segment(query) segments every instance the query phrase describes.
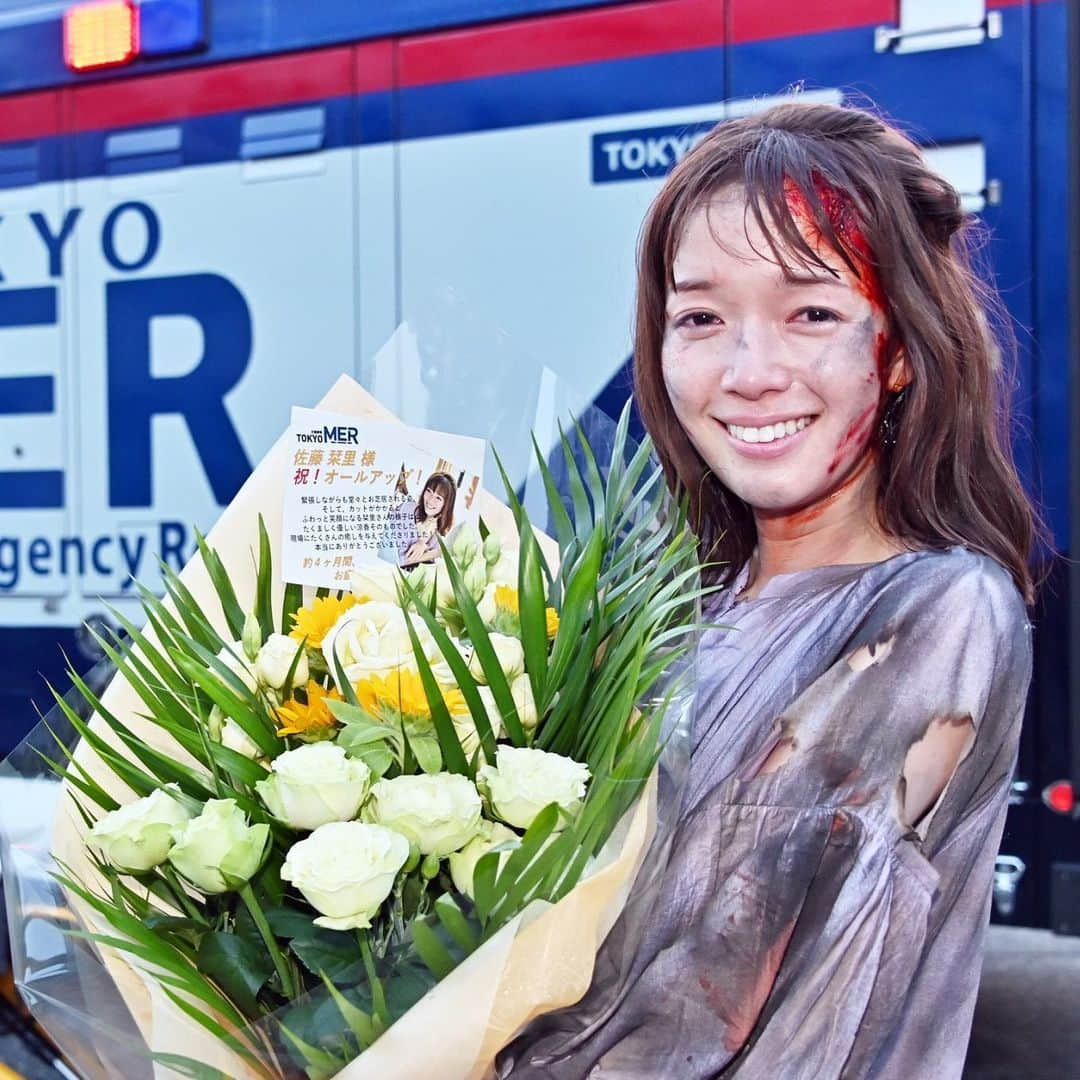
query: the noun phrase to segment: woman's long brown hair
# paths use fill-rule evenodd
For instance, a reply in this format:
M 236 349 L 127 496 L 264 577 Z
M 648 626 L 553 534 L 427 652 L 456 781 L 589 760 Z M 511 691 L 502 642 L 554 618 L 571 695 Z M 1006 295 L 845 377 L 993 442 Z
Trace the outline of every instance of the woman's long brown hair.
M 977 226 L 964 215 L 957 191 L 927 167 L 916 144 L 874 115 L 859 108 L 791 102 L 718 126 L 675 168 L 648 211 L 639 246 L 634 378 L 636 405 L 654 441 L 670 486 L 686 491 L 705 561 L 722 564 L 713 576 L 728 584 L 752 553 L 757 538 L 752 511 L 713 475 L 678 423 L 665 387 L 661 364 L 666 304 L 677 247 L 690 216 L 722 189 L 736 184 L 745 190 L 748 211 L 762 229 L 776 262 L 828 269 L 804 237 L 792 209 L 791 185 L 798 189 L 822 239 L 857 275 L 876 274 L 889 326 L 889 358 L 904 350 L 912 378 L 894 415 L 895 444 L 879 453 L 877 507 L 880 526 L 910 547 L 942 549 L 957 544 L 988 555 L 1008 570 L 1028 604 L 1033 600 L 1034 584 L 1028 559 L 1042 528 L 1022 487 L 1011 456 L 1008 405 L 1015 341 L 1003 304 L 972 268 Z M 849 232 L 822 198 L 841 199 L 857 223 Z

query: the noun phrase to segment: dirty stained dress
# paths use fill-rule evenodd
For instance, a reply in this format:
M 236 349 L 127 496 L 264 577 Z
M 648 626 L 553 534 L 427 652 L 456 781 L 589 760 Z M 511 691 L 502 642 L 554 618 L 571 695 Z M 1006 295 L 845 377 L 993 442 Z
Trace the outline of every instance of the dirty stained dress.
M 670 804 L 669 857 L 663 873 L 633 898 L 600 952 L 592 986 L 580 1004 L 537 1021 L 499 1058 L 498 1076 L 563 1078 L 728 1077 L 794 1080 L 960 1078 L 968 1042 L 997 853 L 1031 669 L 1030 627 L 1023 602 L 1006 571 L 988 558 L 959 548 L 905 553 L 876 564 L 824 567 L 775 577 L 754 600 L 737 600 L 747 573 L 713 602 L 710 617 L 732 629 L 708 630 L 699 653 L 697 702 L 688 779 Z M 969 725 L 974 737 L 937 804 L 911 829 L 901 822 L 904 757 L 934 721 Z M 792 755 L 772 771 L 759 771 L 780 736 L 791 738 Z

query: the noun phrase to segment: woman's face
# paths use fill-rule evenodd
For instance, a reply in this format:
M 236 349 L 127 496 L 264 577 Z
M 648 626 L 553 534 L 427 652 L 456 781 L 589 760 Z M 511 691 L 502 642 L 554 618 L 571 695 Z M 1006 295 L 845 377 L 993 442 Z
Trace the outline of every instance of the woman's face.
M 445 504 L 445 498 L 435 489 L 426 489 L 423 494 L 423 503 L 424 513 L 426 517 L 435 517 L 441 512 Z
M 707 465 L 727 488 L 758 512 L 787 514 L 810 507 L 862 474 L 879 422 L 886 320 L 872 287 L 861 282 L 835 253 L 811 240 L 812 225 L 803 231 L 814 249 L 839 276 L 793 266 L 791 278 L 774 262 L 765 236 L 745 209 L 743 193 L 739 188 L 725 190 L 689 219 L 673 262 L 675 288 L 669 291 L 662 358 L 663 377 L 676 416 Z

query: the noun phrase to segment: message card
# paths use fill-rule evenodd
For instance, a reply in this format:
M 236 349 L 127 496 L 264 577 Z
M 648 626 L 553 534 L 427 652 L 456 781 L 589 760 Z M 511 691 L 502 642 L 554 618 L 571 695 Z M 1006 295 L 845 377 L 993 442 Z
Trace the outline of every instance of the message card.
M 447 542 L 452 532 L 464 524 L 478 525 L 485 440 L 294 406 L 290 424 L 281 565 L 284 581 L 341 590 L 348 587 L 350 574 L 364 564 L 382 559 L 407 569 L 440 559 L 439 537 Z

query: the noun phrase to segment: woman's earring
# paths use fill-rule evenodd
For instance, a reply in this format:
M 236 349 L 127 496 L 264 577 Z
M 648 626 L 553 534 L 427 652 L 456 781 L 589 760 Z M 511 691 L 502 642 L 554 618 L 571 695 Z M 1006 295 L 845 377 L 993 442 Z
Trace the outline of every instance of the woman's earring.
M 885 406 L 879 428 L 879 439 L 881 447 L 885 452 L 890 452 L 895 447 L 899 424 L 899 417 L 905 397 L 907 386 L 892 394 L 891 394 Z

